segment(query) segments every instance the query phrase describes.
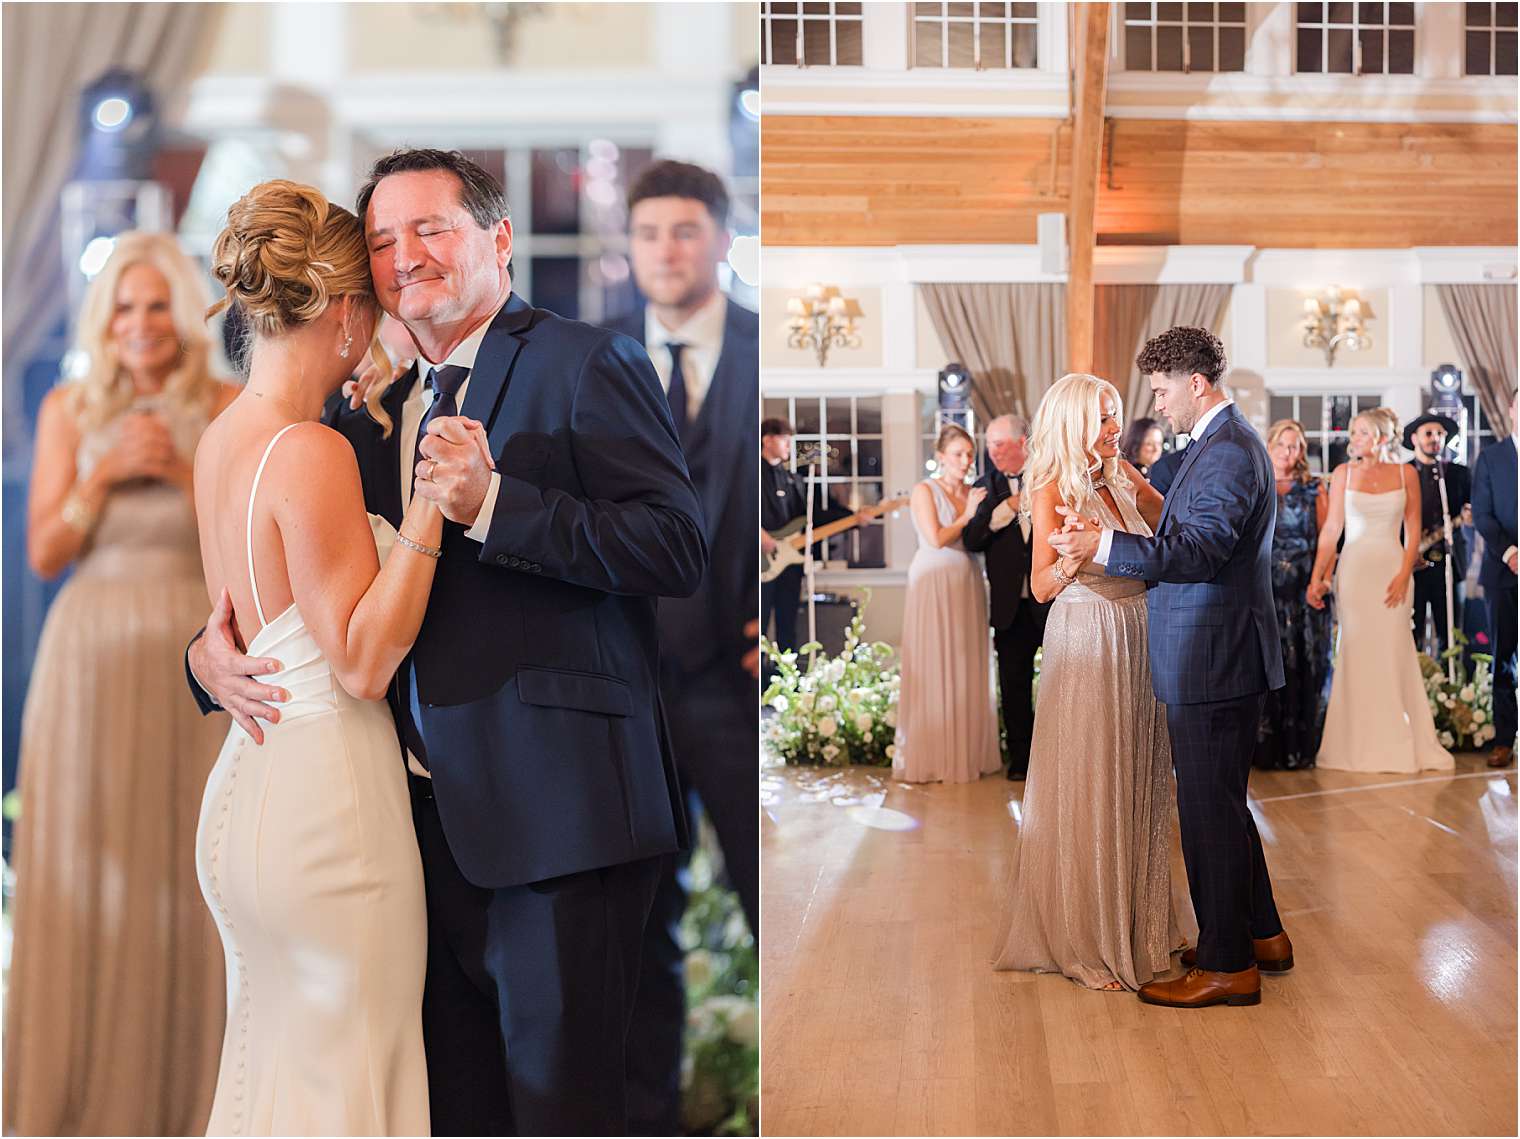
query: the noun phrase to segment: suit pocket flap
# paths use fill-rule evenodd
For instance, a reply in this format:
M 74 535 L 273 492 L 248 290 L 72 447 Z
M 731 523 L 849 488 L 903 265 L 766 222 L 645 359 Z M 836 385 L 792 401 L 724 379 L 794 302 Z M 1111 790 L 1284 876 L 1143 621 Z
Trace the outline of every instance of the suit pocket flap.
M 628 716 L 632 713 L 631 690 L 625 681 L 604 675 L 563 670 L 521 667 L 517 675 L 520 699 L 527 704 L 569 708 L 607 715 Z

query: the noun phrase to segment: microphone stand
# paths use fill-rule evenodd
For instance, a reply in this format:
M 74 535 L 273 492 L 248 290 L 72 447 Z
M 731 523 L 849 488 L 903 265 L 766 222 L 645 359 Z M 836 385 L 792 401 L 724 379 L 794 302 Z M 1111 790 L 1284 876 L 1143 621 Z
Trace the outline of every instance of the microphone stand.
M 1457 648 L 1455 602 L 1453 584 L 1452 558 L 1454 551 L 1452 528 L 1447 490 L 1445 482 L 1442 459 L 1438 455 L 1434 465 L 1436 483 L 1440 499 L 1445 546 L 1445 555 L 1443 559 L 1445 595 L 1444 602 L 1447 610 L 1448 632 L 1448 648 Z M 1459 653 L 1448 658 L 1446 663 L 1449 680 L 1454 686 L 1457 682 L 1456 667 Z
M 816 621 L 815 582 L 816 565 L 813 552 L 814 510 L 817 465 L 815 461 L 808 464 L 807 484 L 804 559 L 804 579 L 807 592 L 808 632 L 807 642 L 817 644 Z M 817 651 L 816 647 L 809 655 L 809 670 L 816 659 Z

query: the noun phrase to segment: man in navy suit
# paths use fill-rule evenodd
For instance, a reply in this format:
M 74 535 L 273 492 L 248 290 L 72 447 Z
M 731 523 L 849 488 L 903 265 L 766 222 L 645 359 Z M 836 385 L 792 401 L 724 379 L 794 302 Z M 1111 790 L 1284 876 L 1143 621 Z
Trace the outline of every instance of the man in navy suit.
M 425 874 L 430 939 L 423 1014 L 434 1135 L 605 1135 L 626 1133 L 625 1050 L 644 930 L 662 867 L 687 841 L 685 817 L 658 690 L 656 596 L 686 596 L 697 590 L 707 563 L 700 509 L 655 370 L 635 340 L 533 308 L 510 290 L 511 227 L 500 184 L 459 153 L 404 149 L 377 162 L 358 198 L 378 300 L 411 331 L 420 359 L 386 390 L 380 403 L 394 425 L 388 434 L 363 410 L 337 396 L 323 418 L 351 441 L 359 462 L 367 509 L 397 523 L 411 493 L 432 498 L 449 519 L 425 623 L 392 688 L 391 701 L 412 778 L 414 818 Z M 187 653 L 187 668 L 247 727 L 253 714 L 277 720 L 276 693 L 252 679 L 272 664 L 239 656 L 222 613 Z M 464 417 L 485 425 L 496 470 L 467 445 Z
M 1517 550 L 1517 462 L 1514 432 L 1520 425 L 1515 394 L 1510 403 L 1511 435 L 1482 449 L 1473 472 L 1472 508 L 1474 525 L 1484 538 L 1484 554 L 1479 573 L 1488 613 L 1488 630 L 1494 661 L 1494 687 L 1493 700 L 1495 743 L 1487 763 L 1493 768 L 1508 767 L 1512 762 L 1517 727 L 1516 714 L 1517 571 L 1520 567 L 1520 554 Z
M 1207 329 L 1176 326 L 1147 342 L 1136 361 L 1155 394 L 1156 410 L 1192 439 L 1167 495 L 1156 535 L 1150 538 L 1107 529 L 1067 511 L 1067 526 L 1050 540 L 1056 550 L 1104 565 L 1108 574 L 1148 581 L 1149 653 L 1156 698 L 1167 706 L 1185 861 L 1200 932 L 1196 950 L 1182 958 L 1191 968 L 1181 979 L 1146 983 L 1138 994 L 1147 1003 L 1193 1008 L 1216 1004 L 1257 1004 L 1260 1000 L 1259 969 L 1278 972 L 1292 968 L 1292 948 L 1278 916 L 1260 840 L 1247 804 L 1247 783 L 1264 694 L 1284 684 L 1270 573 L 1277 493 L 1266 446 L 1219 385 L 1228 367 L 1221 342 Z
M 659 603 L 660 683 L 679 773 L 691 811 L 706 810 L 721 845 L 727 876 L 740 898 L 752 932 L 758 931 L 758 694 L 755 673 L 745 668 L 744 656 L 756 643 L 752 625 L 758 606 L 757 484 L 752 455 L 758 431 L 758 317 L 722 294 L 717 275 L 729 249 L 727 191 L 717 174 L 687 162 L 658 161 L 641 174 L 628 194 L 630 251 L 634 279 L 647 302 L 641 309 L 608 325 L 645 345 L 665 390 L 703 510 L 710 561 L 707 575 L 693 596 Z M 688 899 L 683 865 L 673 863 L 663 873 L 645 935 L 641 975 L 628 1051 L 631 1134 L 681 1134 L 680 1075 L 685 1022 L 684 950 L 678 933 Z

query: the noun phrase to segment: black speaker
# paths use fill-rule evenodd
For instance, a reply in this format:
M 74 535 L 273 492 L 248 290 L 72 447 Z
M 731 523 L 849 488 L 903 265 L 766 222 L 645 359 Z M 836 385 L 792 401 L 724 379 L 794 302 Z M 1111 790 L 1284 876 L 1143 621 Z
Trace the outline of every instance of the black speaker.
M 815 597 L 816 633 L 824 653 L 834 657 L 842 651 L 847 630 L 858 610 L 858 602 L 853 598 L 833 593 L 819 592 Z M 801 602 L 798 622 L 799 638 L 805 641 L 807 634 L 807 599 L 804 594 Z

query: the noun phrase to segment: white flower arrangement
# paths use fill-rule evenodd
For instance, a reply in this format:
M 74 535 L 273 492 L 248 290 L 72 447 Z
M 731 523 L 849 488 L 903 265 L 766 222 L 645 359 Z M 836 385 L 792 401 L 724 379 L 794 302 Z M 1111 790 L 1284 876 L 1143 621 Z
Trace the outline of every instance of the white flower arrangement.
M 1466 677 L 1462 656 L 1467 638 L 1458 630 L 1457 641 L 1443 656 L 1447 663 L 1455 662 L 1455 680 L 1442 665 L 1423 652 L 1418 656 L 1428 700 L 1442 746 L 1449 749 L 1470 750 L 1483 747 L 1495 737 L 1496 731 L 1492 722 L 1493 706 L 1493 686 L 1492 655 L 1473 653 L 1473 676 Z
M 842 651 L 832 659 L 813 642 L 795 652 L 783 651 L 762 638 L 762 649 L 775 664 L 777 673 L 761 699 L 777 713 L 768 718 L 763 731 L 766 741 L 786 763 L 843 766 L 849 764 L 891 765 L 894 733 L 877 729 L 895 727 L 900 681 L 895 650 L 885 643 L 864 641 L 864 603 L 848 628 Z M 815 654 L 806 667 L 800 662 L 809 654 Z

